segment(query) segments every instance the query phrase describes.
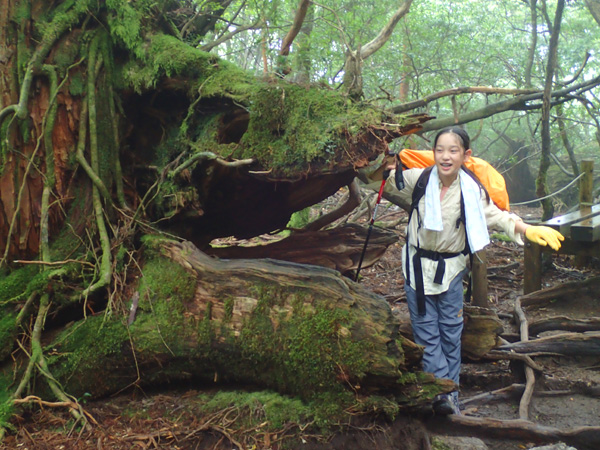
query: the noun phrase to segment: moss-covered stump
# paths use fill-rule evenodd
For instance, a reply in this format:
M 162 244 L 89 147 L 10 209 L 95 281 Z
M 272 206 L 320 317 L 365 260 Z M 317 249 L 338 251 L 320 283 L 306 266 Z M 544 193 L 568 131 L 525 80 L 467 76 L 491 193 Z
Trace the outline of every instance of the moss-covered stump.
M 69 393 L 78 396 L 88 393 L 94 397 L 104 396 L 134 385 L 146 386 L 188 380 L 216 385 L 223 383 L 268 388 L 308 400 L 334 399 L 333 404 L 348 405 L 356 399 L 370 396 L 391 398 L 398 408 L 414 407 L 429 401 L 436 393 L 453 388 L 451 383 L 434 379 L 418 370 L 421 354 L 412 343 L 405 343 L 392 319 L 390 308 L 384 300 L 330 269 L 274 260 L 219 260 L 208 257 L 190 243 L 150 240 L 146 244 L 145 259 L 137 290 L 133 295 L 129 318 L 108 314 L 91 317 L 72 324 L 59 333 L 46 348 L 50 370 Z
M 479 307 L 465 304 L 464 311 L 465 322 L 462 337 L 462 351 L 463 357 L 465 356 L 476 360 L 481 358 L 487 353 L 500 345 L 500 335 L 503 331 L 503 326 L 502 322 L 494 311 L 488 308 Z

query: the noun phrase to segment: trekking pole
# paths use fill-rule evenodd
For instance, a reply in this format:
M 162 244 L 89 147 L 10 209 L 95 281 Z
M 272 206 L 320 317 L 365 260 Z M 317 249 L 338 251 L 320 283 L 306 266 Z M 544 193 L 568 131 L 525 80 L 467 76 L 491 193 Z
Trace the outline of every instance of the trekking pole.
M 358 280 L 359 274 L 363 261 L 366 251 L 369 240 L 375 220 L 378 206 L 380 203 L 385 185 L 390 172 L 387 168 L 383 173 L 383 177 L 382 181 L 374 208 L 372 216 L 370 221 L 366 239 L 364 244 L 354 280 L 356 283 Z

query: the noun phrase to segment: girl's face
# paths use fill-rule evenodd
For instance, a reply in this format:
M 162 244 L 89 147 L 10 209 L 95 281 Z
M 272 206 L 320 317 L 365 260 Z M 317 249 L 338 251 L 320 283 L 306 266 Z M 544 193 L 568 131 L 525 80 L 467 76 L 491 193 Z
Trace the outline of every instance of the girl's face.
M 471 155 L 472 149 L 464 149 L 461 139 L 454 133 L 449 132 L 440 135 L 434 149 L 434 161 L 438 171 L 439 177 L 443 185 L 447 187 L 457 178 L 461 165 L 465 163 Z

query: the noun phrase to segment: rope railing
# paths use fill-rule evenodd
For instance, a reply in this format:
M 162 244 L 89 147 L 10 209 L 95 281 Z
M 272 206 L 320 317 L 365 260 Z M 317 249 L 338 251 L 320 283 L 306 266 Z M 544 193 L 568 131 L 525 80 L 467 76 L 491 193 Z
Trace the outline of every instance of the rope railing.
M 568 184 L 559 190 L 555 192 L 545 196 L 541 198 L 534 199 L 529 201 L 514 203 L 510 203 L 510 206 L 519 206 L 539 202 L 557 195 L 569 188 L 576 182 L 585 175 L 583 174 L 585 173 L 581 173 L 574 179 Z

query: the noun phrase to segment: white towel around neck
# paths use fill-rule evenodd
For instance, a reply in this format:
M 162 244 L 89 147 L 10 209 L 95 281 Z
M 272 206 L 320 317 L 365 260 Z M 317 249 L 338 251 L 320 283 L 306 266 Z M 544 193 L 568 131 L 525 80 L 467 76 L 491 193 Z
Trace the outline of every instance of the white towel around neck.
M 461 171 L 459 174 L 460 183 L 465 209 L 466 231 L 470 248 L 473 253 L 480 250 L 490 243 L 489 234 L 481 200 L 481 193 L 480 188 L 476 182 L 467 174 Z M 440 182 L 437 168 L 435 165 L 432 169 L 425 192 L 425 207 L 424 228 L 433 231 L 442 231 L 443 227 L 442 218 L 440 196 Z

